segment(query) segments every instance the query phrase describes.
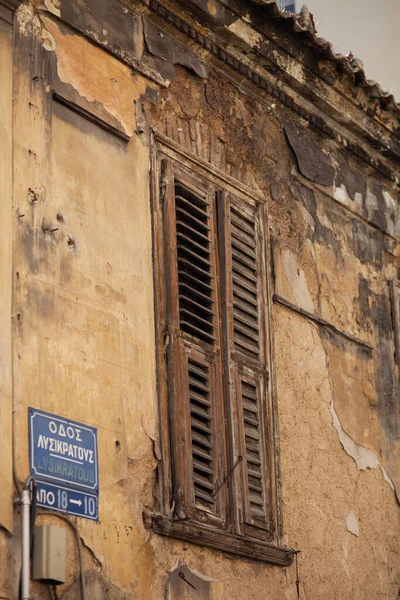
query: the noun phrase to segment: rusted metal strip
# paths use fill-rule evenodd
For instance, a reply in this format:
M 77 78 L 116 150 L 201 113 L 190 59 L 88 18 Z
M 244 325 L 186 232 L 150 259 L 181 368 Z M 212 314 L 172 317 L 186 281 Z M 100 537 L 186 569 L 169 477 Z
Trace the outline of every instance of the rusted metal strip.
M 213 498 L 225 484 L 232 475 L 233 472 L 238 465 L 243 461 L 243 457 L 242 456 L 238 456 L 237 460 L 224 477 L 221 483 L 216 487 L 215 488 L 211 495 L 212 495 Z
M 307 311 L 291 303 L 291 302 L 276 294 L 273 294 L 273 301 L 278 304 L 301 315 L 306 318 L 316 323 L 333 331 L 337 334 L 353 343 L 358 344 L 372 353 L 374 348 L 368 344 L 364 341 L 356 337 L 337 328 L 336 326 L 322 318 Z

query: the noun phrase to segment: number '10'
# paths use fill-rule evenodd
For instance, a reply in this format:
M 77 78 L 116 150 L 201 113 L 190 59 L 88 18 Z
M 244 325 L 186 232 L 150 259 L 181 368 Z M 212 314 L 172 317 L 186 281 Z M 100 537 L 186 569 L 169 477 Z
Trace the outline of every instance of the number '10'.
M 84 503 L 85 513 L 91 515 L 89 516 L 94 516 L 96 511 L 96 503 L 94 498 L 85 496 L 84 499 Z

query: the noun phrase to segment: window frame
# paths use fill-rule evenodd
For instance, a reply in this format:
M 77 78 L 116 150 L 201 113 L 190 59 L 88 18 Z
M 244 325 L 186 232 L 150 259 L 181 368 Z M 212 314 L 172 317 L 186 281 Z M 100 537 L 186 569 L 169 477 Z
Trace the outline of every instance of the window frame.
M 390 291 L 391 301 L 392 317 L 394 334 L 395 356 L 395 362 L 397 365 L 399 372 L 399 378 L 400 376 L 400 283 L 399 279 L 395 278 L 390 280 Z
M 216 548 L 229 552 L 281 565 L 291 565 L 294 553 L 283 544 L 280 494 L 278 429 L 273 349 L 271 276 L 270 271 L 270 250 L 265 199 L 259 194 L 199 157 L 192 154 L 162 134 L 155 132 L 155 142 L 152 155 L 151 192 L 153 223 L 153 249 L 158 391 L 161 458 L 158 471 L 158 486 L 159 510 L 155 513 L 145 513 L 145 523 L 157 533 Z M 268 430 L 268 446 L 266 450 L 269 460 L 271 526 L 268 534 L 254 527 L 249 519 L 247 505 L 247 519 L 242 510 L 243 502 L 240 477 L 236 477 L 234 469 L 222 495 L 223 516 L 221 529 L 213 519 L 199 518 L 195 510 L 179 512 L 172 491 L 173 450 L 170 443 L 174 436 L 170 423 L 170 411 L 168 394 L 168 377 L 165 353 L 175 333 L 166 329 L 166 315 L 168 294 L 166 287 L 170 279 L 165 271 L 166 255 L 173 246 L 171 237 L 177 233 L 167 230 L 165 220 L 165 207 L 168 193 L 172 193 L 171 174 L 172 169 L 224 196 L 218 207 L 226 206 L 226 197 L 231 196 L 263 215 L 261 238 L 263 242 L 262 256 L 265 281 L 265 320 L 270 324 L 265 330 L 268 360 L 268 374 L 265 380 L 268 388 L 266 411 L 270 414 L 263 424 Z M 235 446 L 232 437 L 239 436 L 237 418 L 238 410 L 237 397 L 231 396 L 225 407 L 225 457 Z M 221 357 L 221 383 L 226 386 L 223 395 L 227 394 L 232 383 L 228 378 L 226 360 Z M 228 326 L 221 327 L 222 345 L 228 348 Z M 226 243 L 222 235 L 227 229 L 224 223 L 224 229 L 215 232 L 218 243 Z M 248 372 L 247 360 L 239 368 Z M 220 265 L 221 279 L 225 273 L 225 266 Z M 215 220 L 221 224 L 221 214 Z M 222 282 L 221 288 L 227 289 L 226 283 Z M 191 490 L 186 490 L 187 498 Z M 229 472 L 225 463 L 225 472 Z

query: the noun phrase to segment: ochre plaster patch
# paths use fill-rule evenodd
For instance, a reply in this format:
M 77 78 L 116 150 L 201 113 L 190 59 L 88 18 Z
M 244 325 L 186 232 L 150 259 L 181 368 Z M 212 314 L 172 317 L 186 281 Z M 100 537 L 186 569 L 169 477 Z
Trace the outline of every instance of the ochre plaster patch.
M 44 17 L 43 22 L 55 41 L 56 47 L 58 75 L 63 82 L 72 85 L 78 93 L 90 102 L 96 101 L 102 104 L 107 111 L 121 123 L 127 135 L 132 136 L 136 128 L 135 103 L 144 92 L 148 82 L 139 78 L 134 80 L 128 67 L 89 42 L 81 36 L 62 33 L 58 25 L 51 20 Z

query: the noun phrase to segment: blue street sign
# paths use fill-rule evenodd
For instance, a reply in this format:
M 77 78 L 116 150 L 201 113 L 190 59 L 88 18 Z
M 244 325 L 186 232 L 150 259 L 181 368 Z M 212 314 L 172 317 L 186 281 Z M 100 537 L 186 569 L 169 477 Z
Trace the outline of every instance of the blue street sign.
M 30 470 L 38 484 L 37 505 L 58 511 L 98 521 L 98 494 L 99 490 L 98 475 L 97 431 L 98 429 L 36 409 L 29 408 L 30 462 Z
M 98 521 L 98 500 L 97 495 L 84 492 L 79 490 L 75 490 L 70 488 L 37 481 L 37 505 L 64 513 L 86 518 Z
M 71 487 L 85 490 L 98 491 L 97 429 L 89 426 L 38 410 L 29 408 L 29 417 L 31 474 L 38 480 L 53 483 L 58 482 Z

